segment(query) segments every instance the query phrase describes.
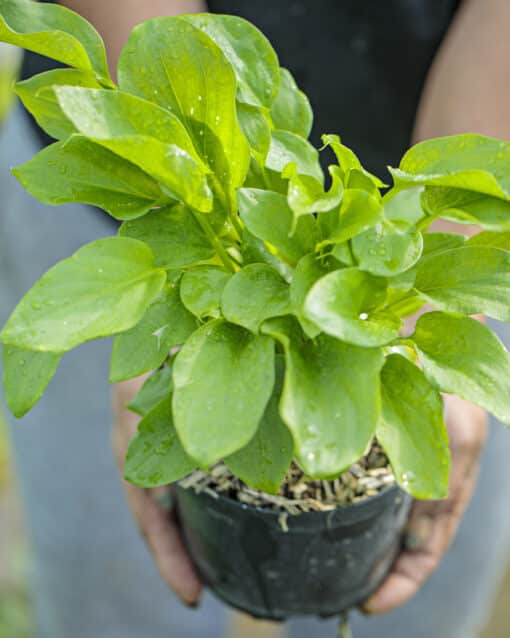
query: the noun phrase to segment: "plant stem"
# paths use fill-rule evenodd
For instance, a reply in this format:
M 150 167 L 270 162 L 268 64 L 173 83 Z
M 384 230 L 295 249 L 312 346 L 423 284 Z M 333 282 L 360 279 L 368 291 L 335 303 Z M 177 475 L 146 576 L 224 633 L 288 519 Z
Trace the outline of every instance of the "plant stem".
M 193 215 L 201 227 L 213 247 L 222 261 L 226 268 L 232 272 L 236 272 L 236 268 L 228 253 L 223 245 L 221 241 L 215 233 L 206 217 L 207 213 L 203 214 L 194 210 L 192 211 Z

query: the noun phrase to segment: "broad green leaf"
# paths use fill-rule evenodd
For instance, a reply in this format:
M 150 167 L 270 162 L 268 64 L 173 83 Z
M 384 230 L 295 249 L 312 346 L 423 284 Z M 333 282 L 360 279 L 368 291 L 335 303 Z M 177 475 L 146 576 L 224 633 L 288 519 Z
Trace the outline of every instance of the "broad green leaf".
M 166 280 L 166 271 L 154 268 L 152 251 L 141 242 L 125 238 L 107 238 L 95 241 L 80 248 L 73 256 L 58 263 L 47 272 L 20 301 L 0 334 L 0 339 L 3 343 L 40 351 L 64 352 L 84 342 L 128 330 L 139 322 L 147 309 L 160 292 Z
M 342 243 L 369 229 L 382 220 L 382 206 L 380 199 L 363 190 L 357 189 L 344 190 L 340 209 L 319 215 L 319 224 L 322 231 L 323 240 L 320 245 L 325 245 L 333 243 Z
M 278 91 L 279 79 L 279 69 L 278 58 L 269 41 L 254 25 L 240 17 L 229 15 L 218 15 L 201 13 L 181 16 L 186 20 L 207 34 L 220 48 L 234 70 L 237 80 L 239 93 L 238 97 L 242 102 L 257 106 L 269 107 Z
M 388 220 L 383 220 L 380 224 L 353 238 L 352 243 L 353 253 L 358 262 L 359 268 L 375 275 L 384 276 L 394 276 L 407 270 L 413 266 L 421 256 L 423 247 L 423 241 L 421 233 L 405 226 L 401 226 Z
M 267 116 L 262 109 L 242 102 L 237 103 L 237 113 L 240 126 L 250 145 L 253 155 L 261 165 L 264 165 L 266 157 L 268 153 L 271 141 L 271 131 Z
M 314 213 L 322 213 L 327 212 L 339 206 L 342 199 L 343 191 L 343 183 L 338 168 L 334 166 L 330 167 L 332 182 L 330 189 L 326 192 L 323 186 L 316 178 L 306 175 L 299 175 L 297 171 L 297 166 L 294 162 L 287 165 L 281 175 L 289 180 L 287 199 L 289 206 L 292 210 L 296 218 Z
M 422 234 L 423 242 L 423 247 L 422 258 L 448 250 L 452 248 L 458 248 L 462 246 L 466 243 L 466 236 L 454 233 L 427 232 Z M 412 268 L 391 278 L 388 283 L 393 293 L 402 296 L 402 294 L 407 297 L 409 296 L 406 291 L 411 291 L 414 286 L 415 282 L 417 268 L 420 262 L 418 261 Z M 418 292 L 413 294 L 414 299 L 413 304 L 416 302 L 420 306 L 424 304 L 424 300 L 418 297 Z
M 420 360 L 427 378 L 441 391 L 457 395 L 486 409 L 504 423 L 510 426 L 510 356 L 501 342 L 486 326 L 471 318 L 442 312 L 431 312 L 420 317 L 417 323 L 415 332 L 412 338 L 417 347 Z
M 384 211 L 384 215 L 386 219 L 404 224 L 409 226 L 415 224 L 426 215 L 421 206 L 421 196 L 423 192 L 423 188 L 419 187 L 399 191 L 390 190 L 387 195 L 383 198 Z
M 420 261 L 417 267 L 415 287 L 424 298 L 439 309 L 466 314 L 484 313 L 494 318 L 504 321 L 510 321 L 510 253 L 493 247 L 467 245 L 462 247 L 427 256 Z
M 162 365 L 169 353 L 170 349 L 174 346 L 183 344 L 187 339 L 198 327 L 197 321 L 182 304 L 177 288 L 170 286 L 163 290 L 148 309 L 139 323 L 130 330 L 115 336 L 113 342 L 110 371 L 110 382 L 118 382 L 133 378 L 155 369 Z
M 56 4 L 42 4 L 28 0 L 2 0 L 0 7 L 0 40 L 57 60 L 69 66 L 86 71 L 94 71 L 98 79 L 106 86 L 113 86 L 109 75 L 104 45 L 100 36 L 90 23 L 76 13 Z
M 13 169 L 13 173 L 29 193 L 44 204 L 55 205 L 76 202 L 80 202 L 100 207 L 119 220 L 135 218 L 143 215 L 160 202 L 168 199 L 163 193 L 157 182 L 136 166 L 81 136 L 74 135 L 67 140 L 55 143 L 40 152 L 24 164 Z
M 271 115 L 275 128 L 288 131 L 308 139 L 313 123 L 313 113 L 307 97 L 298 87 L 291 73 L 286 68 L 280 68 L 280 83 L 278 92 L 271 106 Z
M 79 86 L 90 88 L 101 88 L 93 73 L 76 69 L 55 69 L 34 76 L 15 85 L 15 91 L 27 109 L 34 117 L 40 127 L 54 139 L 64 139 L 76 132 L 76 128 L 63 112 L 57 100 L 53 87 L 57 85 Z
M 358 171 L 364 174 L 376 188 L 383 188 L 385 185 L 378 177 L 373 175 L 364 169 L 355 153 L 350 149 L 341 143 L 341 141 L 338 135 L 326 134 L 321 137 L 324 147 L 329 146 L 333 151 L 336 157 L 340 167 L 345 175 L 345 179 L 349 179 L 349 174 L 353 171 Z
M 429 214 L 447 219 L 458 223 L 469 224 L 475 224 L 490 230 L 510 230 L 510 202 L 501 199 L 470 191 L 454 188 L 427 186 L 422 197 L 423 204 Z
M 334 258 L 344 266 L 355 266 L 356 264 L 348 241 L 342 243 L 334 245 L 331 253 Z
M 171 399 L 167 398 L 160 403 L 144 416 L 138 427 L 138 432 L 131 442 L 128 449 L 124 471 L 124 478 L 129 482 L 140 487 L 151 488 L 170 484 L 182 478 L 196 469 L 196 463 L 187 455 L 180 442 L 173 424 Z
M 232 274 L 218 267 L 212 266 L 198 266 L 186 272 L 182 278 L 180 288 L 180 295 L 183 303 L 186 308 L 197 317 L 201 319 L 208 317 L 218 318 L 220 314 L 221 297 L 224 289 Z
M 257 333 L 262 322 L 269 318 L 288 314 L 291 310 L 289 292 L 289 286 L 276 270 L 266 264 L 252 264 L 246 266 L 231 277 L 223 290 L 221 298 L 221 311 L 227 321 L 244 327 L 252 332 Z
M 173 197 L 200 211 L 209 212 L 212 206 L 212 196 L 206 177 L 208 170 L 197 155 L 187 131 L 175 115 L 156 105 L 135 96 L 117 91 L 100 90 L 77 87 L 54 87 L 61 108 L 81 133 L 114 153 L 136 165 L 162 183 Z
M 170 396 L 173 389 L 172 372 L 172 366 L 166 365 L 165 367 L 153 373 L 144 383 L 134 398 L 127 406 L 130 410 L 138 414 L 143 417 L 162 401 Z
M 500 249 L 510 251 L 510 231 L 500 232 L 483 231 L 474 235 L 468 239 L 467 244 L 469 246 L 486 246 Z
M 285 130 L 273 130 L 271 137 L 271 142 L 269 152 L 266 159 L 266 167 L 271 170 L 279 174 L 283 171 L 288 164 L 295 163 L 299 174 L 314 177 L 322 185 L 324 182 L 324 176 L 319 161 L 318 151 L 306 140 L 298 135 Z
M 276 358 L 275 381 L 273 392 L 254 436 L 246 446 L 225 459 L 226 464 L 232 473 L 251 487 L 272 494 L 277 494 L 293 458 L 294 448 L 293 440 L 289 430 L 280 418 L 278 406 L 283 384 L 284 372 L 284 364 L 283 357 L 279 356 Z
M 428 232 L 423 234 L 423 251 L 422 256 L 424 257 L 430 255 L 439 253 L 449 249 L 462 247 L 466 242 L 466 236 L 457 233 L 435 232 Z
M 349 345 L 326 335 L 319 335 L 314 341 L 301 339 L 298 325 L 287 318 L 268 320 L 262 329 L 281 342 L 285 350 L 286 362 L 285 382 L 280 404 L 280 414 L 293 435 L 297 460 L 305 473 L 314 478 L 329 478 L 336 477 L 361 457 L 374 434 L 380 411 L 379 373 L 384 361 L 382 353 L 379 349 L 365 348 Z
M 262 240 L 256 237 L 245 227 L 242 234 L 240 251 L 241 249 L 243 264 L 247 265 L 254 263 L 265 263 L 271 266 L 287 281 L 291 281 L 293 274 L 293 269 L 286 263 L 270 252 Z
M 61 358 L 61 354 L 38 352 L 12 346 L 3 346 L 3 379 L 7 406 L 15 417 L 20 418 L 30 411 L 43 395 L 50 381 L 54 375 Z
M 371 275 L 355 268 L 346 268 L 327 274 L 316 282 L 307 294 L 304 306 L 304 315 L 326 333 L 348 343 L 368 347 L 384 345 L 398 337 L 401 321 L 386 311 L 378 309 L 384 304 L 387 294 L 387 286 L 385 280 Z
M 174 365 L 174 380 L 173 411 L 176 429 L 185 449 L 202 467 L 206 467 L 245 446 L 255 434 L 274 386 L 274 342 L 268 337 L 254 335 L 242 328 L 217 319 L 206 324 L 191 336 L 177 356 Z
M 154 254 L 156 265 L 172 269 L 176 269 L 209 259 L 214 256 L 215 251 L 190 209 L 182 204 L 178 204 L 153 211 L 142 220 L 136 220 L 136 222 L 125 222 L 120 228 L 119 232 L 121 236 L 128 237 L 142 241 L 149 245 Z
M 306 297 L 310 289 L 316 281 L 332 270 L 337 268 L 339 264 L 333 265 L 328 261 L 321 260 L 314 254 L 308 254 L 300 260 L 295 269 L 290 288 L 290 297 L 293 313 L 298 319 L 305 334 L 313 339 L 321 332 L 321 328 L 308 319 L 304 311 L 304 305 Z
M 318 231 L 316 222 L 312 215 L 302 217 L 294 224 L 294 216 L 284 195 L 264 190 L 243 188 L 238 191 L 239 210 L 241 218 L 251 233 L 265 242 L 272 252 L 291 265 L 295 265 L 303 255 L 313 251 L 318 238 Z M 292 234 L 294 225 L 295 229 Z
M 452 187 L 474 191 L 506 200 L 510 200 L 510 175 L 508 171 L 510 160 L 510 142 L 475 134 L 463 134 L 432 139 L 419 143 L 408 150 L 401 160 L 399 169 L 390 169 L 396 184 L 400 187 L 419 184 Z
M 236 109 L 237 82 L 233 69 L 224 54 L 208 35 L 179 17 L 162 17 L 149 20 L 136 27 L 131 34 L 120 58 L 118 72 L 120 86 L 124 90 L 152 101 L 173 112 L 185 125 L 201 158 L 207 162 L 217 177 L 217 188 L 223 192 L 224 202 L 234 208 L 234 189 L 243 183 L 249 165 L 249 146 L 238 124 Z
M 387 357 L 381 374 L 382 392 L 382 414 L 376 430 L 376 436 L 389 458 L 398 483 L 413 496 L 419 499 L 442 499 L 448 495 L 450 456 L 448 445 L 448 436 L 443 417 L 443 404 L 439 392 L 429 383 L 421 370 L 401 355 L 395 354 Z

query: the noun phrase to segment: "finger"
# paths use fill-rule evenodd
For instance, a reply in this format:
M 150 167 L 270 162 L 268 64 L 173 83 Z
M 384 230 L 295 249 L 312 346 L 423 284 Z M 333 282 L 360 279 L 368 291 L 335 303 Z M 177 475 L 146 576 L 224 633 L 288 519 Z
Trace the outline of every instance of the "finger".
M 202 585 L 197 573 L 189 557 L 175 520 L 174 514 L 169 512 L 156 501 L 151 493 L 126 483 L 125 487 L 129 505 L 133 514 L 155 560 L 162 578 L 175 593 L 187 604 L 195 607 L 199 602 L 202 589 Z

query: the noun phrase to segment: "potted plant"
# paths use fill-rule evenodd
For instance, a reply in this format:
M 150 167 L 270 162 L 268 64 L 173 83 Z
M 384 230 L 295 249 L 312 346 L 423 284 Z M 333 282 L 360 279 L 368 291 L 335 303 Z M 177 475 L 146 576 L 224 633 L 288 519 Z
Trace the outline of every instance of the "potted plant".
M 92 242 L 49 270 L 18 304 L 1 332 L 7 405 L 19 418 L 39 400 L 65 352 L 84 342 L 113 335 L 110 381 L 117 382 L 152 373 L 130 406 L 143 417 L 127 456 L 125 478 L 138 486 L 153 487 L 180 482 L 177 492 L 180 519 L 192 555 L 204 579 L 226 602 L 260 616 L 279 619 L 295 613 L 334 614 L 363 600 L 383 579 L 395 555 L 411 498 L 442 499 L 448 491 L 449 451 L 440 392 L 456 394 L 489 410 L 505 423 L 510 423 L 510 357 L 496 335 L 469 315 L 481 313 L 502 321 L 510 320 L 510 143 L 473 134 L 429 140 L 410 149 L 392 174 L 391 189 L 368 171 L 336 135 L 323 135 L 324 151 L 332 156 L 327 187 L 318 152 L 308 140 L 313 118 L 309 103 L 262 34 L 247 21 L 228 15 L 191 15 L 150 20 L 134 28 L 118 63 L 118 86 L 110 79 L 102 39 L 84 19 L 60 6 L 21 0 L 0 0 L 0 39 L 59 60 L 69 67 L 47 72 L 17 84 L 15 90 L 41 127 L 58 141 L 12 171 L 29 192 L 45 204 L 83 202 L 100 207 L 122 223 L 117 236 Z M 437 217 L 482 227 L 474 237 L 425 231 Z M 402 332 L 403 321 L 427 304 L 433 310 L 420 316 L 411 335 Z

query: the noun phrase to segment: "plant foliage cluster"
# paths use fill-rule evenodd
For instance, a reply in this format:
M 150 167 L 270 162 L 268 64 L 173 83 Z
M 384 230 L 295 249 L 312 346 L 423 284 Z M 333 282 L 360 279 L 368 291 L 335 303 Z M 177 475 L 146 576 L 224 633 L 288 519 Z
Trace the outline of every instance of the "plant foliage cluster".
M 293 457 L 310 477 L 335 478 L 362 455 L 375 435 L 385 448 L 400 484 L 418 498 L 441 498 L 448 492 L 449 453 L 440 391 L 455 394 L 479 404 L 510 425 L 510 357 L 496 335 L 469 315 L 481 313 L 502 321 L 510 321 L 510 143 L 474 134 L 427 140 L 410 149 L 391 173 L 395 185 L 390 189 L 363 168 L 355 154 L 332 134 L 322 136 L 333 160 L 326 179 L 316 150 L 308 140 L 313 118 L 310 104 L 263 35 L 248 22 L 233 16 L 199 14 L 149 20 L 134 29 L 119 60 L 117 86 L 109 75 L 103 43 L 95 30 L 79 16 L 57 5 L 40 5 L 29 0 L 0 0 L 0 39 L 53 58 L 70 67 L 43 73 L 17 84 L 16 92 L 37 121 L 57 141 L 13 172 L 32 195 L 46 204 L 82 202 L 100 207 L 122 223 L 117 236 L 94 241 L 50 269 L 21 300 L 1 332 L 7 401 L 13 413 L 21 417 L 41 397 L 63 354 L 85 341 L 114 335 L 110 377 L 113 383 L 153 372 L 130 407 L 144 417 L 127 455 L 126 478 L 141 487 L 166 484 L 221 460 L 247 484 L 271 492 L 277 490 Z M 437 217 L 480 226 L 484 230 L 470 239 L 460 235 L 425 231 Z M 401 337 L 402 321 L 427 303 L 435 310 L 421 316 L 411 337 Z

